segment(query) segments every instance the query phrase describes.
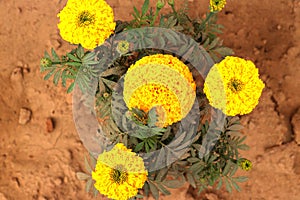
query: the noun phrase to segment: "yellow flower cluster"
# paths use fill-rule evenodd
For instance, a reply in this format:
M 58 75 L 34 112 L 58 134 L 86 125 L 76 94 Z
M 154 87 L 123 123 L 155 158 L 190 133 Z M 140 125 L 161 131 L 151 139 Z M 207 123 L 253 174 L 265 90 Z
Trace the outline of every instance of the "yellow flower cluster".
M 94 173 L 92 171 L 92 177 L 95 181 L 95 187 L 100 193 L 105 195 L 109 198 L 120 200 L 126 200 L 137 195 L 139 188 L 142 188 L 147 178 L 148 173 L 144 165 L 143 159 L 129 149 L 128 149 L 121 143 L 117 143 L 111 151 L 100 154 L 97 160 L 97 162 Z
M 204 91 L 211 105 L 216 108 L 221 109 L 226 115 L 231 116 L 247 114 L 251 112 L 256 106 L 261 95 L 262 91 L 264 87 L 264 83 L 259 79 L 259 75 L 258 70 L 255 66 L 253 62 L 236 57 L 228 56 L 219 63 L 214 65 L 210 71 L 205 81 L 204 87 Z
M 73 44 L 81 44 L 84 48 L 89 49 L 93 49 L 104 42 L 114 31 L 116 24 L 114 21 L 114 16 L 112 8 L 103 0 L 68 0 L 67 4 L 63 9 L 58 15 L 60 22 L 57 27 L 60 29 L 60 33 L 63 39 Z
M 157 54 L 155 55 L 147 56 L 142 58 L 129 68 L 125 76 L 124 87 L 124 100 L 129 108 L 130 109 L 135 107 L 144 111 L 147 112 L 154 107 L 158 108 L 159 120 L 157 125 L 165 127 L 179 121 L 187 115 L 191 108 L 194 102 L 196 94 L 195 93 L 196 86 L 191 73 L 186 65 L 177 58 L 170 55 Z
M 212 12 L 216 12 L 220 11 L 225 7 L 226 1 L 227 0 L 210 0 L 210 11 Z

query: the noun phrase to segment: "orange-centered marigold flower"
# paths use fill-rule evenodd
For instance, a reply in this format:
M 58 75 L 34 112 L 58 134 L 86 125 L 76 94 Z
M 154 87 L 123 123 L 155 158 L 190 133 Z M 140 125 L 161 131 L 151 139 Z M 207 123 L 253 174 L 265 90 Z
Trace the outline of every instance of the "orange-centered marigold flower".
M 164 127 L 180 120 L 186 116 L 190 110 L 195 100 L 195 92 L 196 86 L 189 68 L 181 61 L 177 58 L 170 55 L 157 54 L 155 55 L 147 56 L 141 59 L 129 68 L 125 76 L 124 87 L 124 100 L 129 108 L 137 108 L 147 112 L 152 108 L 155 107 L 159 108 L 159 113 L 161 113 L 159 119 L 164 121 L 157 122 Z

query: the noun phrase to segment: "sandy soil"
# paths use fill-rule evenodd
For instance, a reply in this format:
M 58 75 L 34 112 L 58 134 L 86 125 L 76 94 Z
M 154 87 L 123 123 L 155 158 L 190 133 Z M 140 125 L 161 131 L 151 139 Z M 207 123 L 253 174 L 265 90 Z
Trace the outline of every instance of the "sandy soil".
M 66 0 L 15 0 L 7 1 L 1 0 L 0 5 L 0 46 L 0 128 L 0 200 L 25 200 L 35 199 L 39 200 L 70 199 L 93 199 L 84 192 L 84 184 L 76 179 L 75 172 L 83 170 L 83 158 L 87 152 L 77 135 L 72 117 L 71 95 L 67 95 L 64 88 L 56 87 L 49 81 L 43 81 L 43 77 L 39 72 L 39 62 L 44 50 L 49 50 L 53 46 L 61 55 L 72 47 L 61 39 L 56 25 L 58 21 L 56 15 L 65 4 Z M 228 0 L 228 4 L 219 16 L 219 22 L 225 26 L 224 43 L 235 51 L 236 55 L 253 60 L 259 68 L 266 85 L 259 105 L 254 112 L 242 118 L 242 123 L 246 126 L 244 133 L 248 136 L 247 143 L 251 146 L 251 150 L 245 153 L 254 163 L 254 169 L 248 173 L 240 172 L 240 174 L 249 176 L 250 180 L 242 185 L 242 192 L 229 194 L 223 190 L 217 191 L 210 189 L 198 196 L 187 186 L 178 190 L 173 190 L 173 195 L 162 199 L 207 199 L 211 200 L 224 199 L 286 199 L 293 200 L 300 199 L 300 146 L 295 142 L 300 136 L 300 112 L 300 0 L 254 0 L 248 1 Z M 143 0 L 107 0 L 113 8 L 117 19 L 129 19 L 133 4 L 139 5 Z M 198 5 L 205 5 L 209 0 L 189 0 L 193 16 L 202 16 L 206 8 Z M 18 124 L 20 108 L 27 108 L 33 113 L 30 122 L 25 125 Z M 55 128 L 53 132 L 47 133 L 46 122 L 49 117 L 54 118 Z

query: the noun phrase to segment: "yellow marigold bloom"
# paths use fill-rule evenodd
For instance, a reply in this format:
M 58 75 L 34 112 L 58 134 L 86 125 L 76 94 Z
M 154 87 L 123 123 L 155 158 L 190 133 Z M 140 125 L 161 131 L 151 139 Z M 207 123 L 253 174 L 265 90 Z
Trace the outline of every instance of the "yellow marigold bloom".
M 111 151 L 105 152 L 99 155 L 95 169 L 92 173 L 92 177 L 95 181 L 95 187 L 101 194 L 105 195 L 109 198 L 117 200 L 126 200 L 137 195 L 138 189 L 143 187 L 144 183 L 147 179 L 148 172 L 145 168 L 144 164 L 143 159 L 129 149 L 128 149 L 121 143 L 117 143 Z
M 210 0 L 210 11 L 212 12 L 216 12 L 221 11 L 224 7 L 226 3 L 226 0 Z
M 125 76 L 124 87 L 124 100 L 129 108 L 137 108 L 147 112 L 154 107 L 158 108 L 159 121 L 156 125 L 165 127 L 179 121 L 187 115 L 193 105 L 195 98 L 195 92 L 196 86 L 189 68 L 181 61 L 177 58 L 170 55 L 157 54 L 155 55 L 147 56 L 142 58 L 129 68 Z
M 256 106 L 261 95 L 262 91 L 264 87 L 264 83 L 259 79 L 259 75 L 258 70 L 255 66 L 253 62 L 236 57 L 228 56 L 219 63 L 214 65 L 210 71 L 205 81 L 204 87 L 204 91 L 209 101 L 212 106 L 221 110 L 228 116 L 242 115 L 250 113 Z
M 63 9 L 58 15 L 60 22 L 57 27 L 60 29 L 60 33 L 63 39 L 73 44 L 81 44 L 84 48 L 89 49 L 93 49 L 104 42 L 114 31 L 116 24 L 114 21 L 114 16 L 112 8 L 103 0 L 68 0 L 67 4 Z

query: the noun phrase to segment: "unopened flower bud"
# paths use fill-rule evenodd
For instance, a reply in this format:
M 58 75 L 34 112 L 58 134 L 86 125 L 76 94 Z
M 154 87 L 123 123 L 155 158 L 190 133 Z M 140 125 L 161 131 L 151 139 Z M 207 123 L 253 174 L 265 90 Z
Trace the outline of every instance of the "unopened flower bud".
M 252 169 L 252 162 L 250 160 L 242 158 L 243 159 L 239 159 L 238 162 L 238 164 L 241 168 L 242 169 L 246 171 L 248 171 Z
M 160 10 L 165 6 L 165 2 L 160 0 L 158 0 L 157 4 L 156 5 L 157 9 Z
M 40 65 L 43 67 L 50 67 L 52 65 L 52 61 L 48 58 L 42 58 L 40 61 Z
M 168 0 L 168 4 L 171 6 L 174 6 L 174 0 Z

